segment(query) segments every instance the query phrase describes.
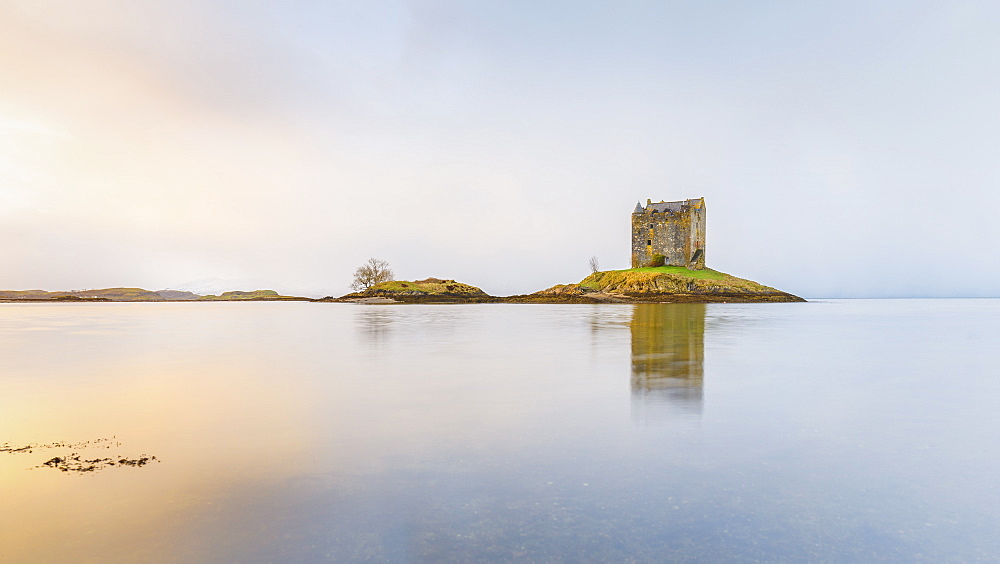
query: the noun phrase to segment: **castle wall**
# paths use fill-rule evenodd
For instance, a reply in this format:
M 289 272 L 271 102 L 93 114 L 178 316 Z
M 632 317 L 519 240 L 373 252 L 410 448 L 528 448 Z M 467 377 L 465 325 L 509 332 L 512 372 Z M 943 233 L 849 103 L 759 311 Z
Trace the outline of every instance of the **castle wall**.
M 664 256 L 666 265 L 687 267 L 693 269 L 705 269 L 705 208 L 703 199 L 654 204 L 647 201 L 647 205 L 640 213 L 641 205 L 632 216 L 632 268 L 648 265 L 656 253 Z
M 688 262 L 687 267 L 690 269 L 702 269 L 706 268 L 705 264 L 706 218 L 704 202 L 702 201 L 700 206 L 692 208 L 691 213 L 691 228 L 689 234 L 689 245 L 687 251 Z

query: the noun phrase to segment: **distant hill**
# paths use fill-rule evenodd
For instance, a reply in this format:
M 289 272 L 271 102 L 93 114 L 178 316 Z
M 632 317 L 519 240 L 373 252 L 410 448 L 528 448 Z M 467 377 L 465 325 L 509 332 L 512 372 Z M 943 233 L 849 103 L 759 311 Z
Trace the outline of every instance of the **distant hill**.
M 201 296 L 196 299 L 199 301 L 311 301 L 309 298 L 279 295 L 275 290 L 256 290 L 254 291 L 231 291 L 225 292 L 218 296 L 215 295 Z
M 26 290 L 20 291 L 0 290 L 0 301 L 11 302 L 23 301 L 32 302 L 61 301 L 93 301 L 138 302 L 191 301 L 308 301 L 309 298 L 279 295 L 275 290 L 258 290 L 249 292 L 237 291 L 225 292 L 221 295 L 200 296 L 192 292 L 176 290 L 162 290 L 155 292 L 139 288 L 107 288 L 102 289 L 71 291 L 62 291 Z
M 179 290 L 160 290 L 155 292 L 166 300 L 182 301 L 195 300 L 202 296 L 192 292 Z
M 86 290 L 71 293 L 72 296 L 84 297 L 105 298 L 115 301 L 164 301 L 164 298 L 155 292 L 139 288 L 109 288 L 107 289 Z
M 23 290 L 19 291 L 9 290 L 0 290 L 0 299 L 13 300 L 49 299 L 50 292 L 39 290 Z
M 0 298 L 9 301 L 15 300 L 20 301 L 45 301 L 59 299 L 64 301 L 68 298 L 91 299 L 98 301 L 165 301 L 158 293 L 139 288 L 109 288 L 100 289 L 73 291 L 56 291 L 52 292 L 40 290 L 14 291 L 0 291 Z

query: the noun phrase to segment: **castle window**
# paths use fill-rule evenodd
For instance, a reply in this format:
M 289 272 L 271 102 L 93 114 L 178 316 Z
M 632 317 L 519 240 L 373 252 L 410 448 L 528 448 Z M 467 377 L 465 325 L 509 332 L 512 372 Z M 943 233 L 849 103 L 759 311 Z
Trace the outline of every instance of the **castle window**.
M 654 228 L 654 224 L 649 224 L 649 228 L 652 229 Z
M 652 241 L 651 240 L 647 240 L 647 245 L 651 245 L 652 243 Z

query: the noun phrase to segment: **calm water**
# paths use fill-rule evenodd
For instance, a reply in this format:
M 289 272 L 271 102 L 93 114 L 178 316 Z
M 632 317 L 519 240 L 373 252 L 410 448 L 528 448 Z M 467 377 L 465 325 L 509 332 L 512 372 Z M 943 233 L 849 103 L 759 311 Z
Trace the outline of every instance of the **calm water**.
M 0 560 L 21 561 L 566 561 L 998 561 L 1000 553 L 1000 300 L 836 300 L 801 304 L 364 306 L 308 303 L 0 304 L 0 441 L 9 448 L 33 444 L 84 443 L 0 454 Z M 77 474 L 39 466 L 48 459 L 73 453 L 87 457 L 155 455 L 160 462 Z

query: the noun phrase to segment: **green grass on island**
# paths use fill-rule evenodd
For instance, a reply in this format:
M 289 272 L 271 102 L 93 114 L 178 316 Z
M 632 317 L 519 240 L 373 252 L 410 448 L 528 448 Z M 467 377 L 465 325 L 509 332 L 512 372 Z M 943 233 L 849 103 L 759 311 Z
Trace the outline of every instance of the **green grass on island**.
M 728 275 L 708 268 L 697 270 L 692 270 L 679 266 L 660 266 L 658 267 L 643 267 L 628 269 L 605 271 L 607 273 L 633 273 L 648 272 L 674 274 L 690 278 L 701 279 L 722 280 Z
M 434 278 L 429 278 L 424 280 L 410 281 L 389 281 L 378 284 L 361 293 L 365 294 L 382 293 L 427 294 L 438 294 L 486 295 L 480 288 L 451 280 L 446 280 Z
M 773 288 L 711 269 L 691 270 L 678 266 L 660 266 L 596 272 L 587 277 L 576 285 L 571 285 L 562 291 L 572 291 L 572 286 L 576 286 L 585 291 L 629 294 L 662 293 L 766 293 L 778 292 Z
M 363 290 L 355 292 L 336 298 L 326 298 L 317 301 L 335 301 L 369 303 L 365 300 L 380 299 L 405 303 L 493 303 L 499 299 L 485 293 L 481 288 L 449 279 L 428 278 L 423 280 L 410 281 L 402 280 L 393 280 L 380 283 Z

